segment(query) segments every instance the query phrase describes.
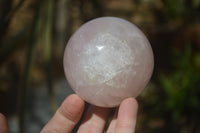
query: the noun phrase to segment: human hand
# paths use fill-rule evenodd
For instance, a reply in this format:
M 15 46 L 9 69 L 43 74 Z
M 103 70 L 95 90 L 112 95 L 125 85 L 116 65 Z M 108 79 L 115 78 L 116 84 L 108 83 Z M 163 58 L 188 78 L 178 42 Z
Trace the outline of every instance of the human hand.
M 53 117 L 42 130 L 41 133 L 70 133 L 73 129 L 80 119 L 83 113 L 85 105 L 84 101 L 75 94 L 72 94 L 66 98 L 62 104 Z M 107 133 L 134 133 L 135 131 L 136 122 L 138 105 L 136 100 L 133 98 L 126 98 L 128 99 L 123 100 L 119 107 L 120 108 L 117 108 L 108 128 Z M 91 105 L 86 112 L 86 113 L 80 126 L 77 132 L 80 133 L 103 133 L 105 128 L 106 122 L 109 116 L 111 110 L 112 109 L 93 106 Z M 1 114 L 0 115 L 0 133 L 8 133 L 8 126 L 6 118 Z
M 4 115 L 0 113 L 0 133 L 8 133 L 8 124 L 6 119 Z
M 83 113 L 85 104 L 84 101 L 75 94 L 72 94 L 64 100 L 64 101 L 53 117 L 42 130 L 41 133 L 70 133 L 73 129 L 80 119 Z M 135 131 L 136 122 L 138 106 L 137 101 L 133 98 L 128 98 L 124 100 L 123 100 L 119 107 L 120 108 L 117 108 L 108 128 L 107 133 L 134 133 Z M 82 122 L 77 132 L 78 133 L 103 133 L 104 131 L 105 126 L 111 110 L 110 108 L 104 108 L 91 105 L 86 112 Z

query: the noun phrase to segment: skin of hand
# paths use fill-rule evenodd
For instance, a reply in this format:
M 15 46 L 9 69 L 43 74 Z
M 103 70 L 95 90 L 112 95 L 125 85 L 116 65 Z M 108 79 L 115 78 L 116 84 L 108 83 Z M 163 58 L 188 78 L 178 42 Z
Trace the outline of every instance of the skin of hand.
M 75 94 L 72 94 L 66 98 L 62 104 L 56 112 L 52 118 L 45 126 L 40 133 L 71 133 L 76 124 L 78 123 L 82 116 L 84 111 L 85 106 L 85 102 L 79 97 Z M 120 105 L 115 111 L 114 115 L 107 130 L 107 133 L 134 133 L 135 131 L 136 122 L 137 116 L 138 105 L 137 101 L 133 98 L 128 98 L 124 100 L 123 100 Z M 104 108 L 91 105 L 90 105 L 84 116 L 77 133 L 103 133 L 106 123 L 111 111 L 111 108 Z M 8 133 L 8 126 L 6 118 L 1 114 L 0 115 L 0 133 Z
M 8 129 L 8 124 L 6 118 L 3 114 L 0 113 L 0 133 L 8 133 L 9 132 Z

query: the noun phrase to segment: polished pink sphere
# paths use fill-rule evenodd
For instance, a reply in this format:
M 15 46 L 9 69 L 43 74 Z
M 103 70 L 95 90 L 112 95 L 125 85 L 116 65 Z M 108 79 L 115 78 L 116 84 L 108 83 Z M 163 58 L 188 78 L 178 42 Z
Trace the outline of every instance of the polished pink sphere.
M 78 29 L 73 35 L 70 39 L 65 50 L 64 57 L 64 68 L 65 74 L 69 83 L 72 88 L 81 98 L 90 103 L 97 106 L 106 107 L 113 107 L 118 106 L 123 99 L 130 97 L 134 97 L 138 96 L 145 87 L 150 79 L 153 69 L 154 64 L 153 53 L 149 42 L 143 33 L 133 24 L 125 20 L 119 18 L 113 17 L 102 17 L 90 21 L 85 24 Z

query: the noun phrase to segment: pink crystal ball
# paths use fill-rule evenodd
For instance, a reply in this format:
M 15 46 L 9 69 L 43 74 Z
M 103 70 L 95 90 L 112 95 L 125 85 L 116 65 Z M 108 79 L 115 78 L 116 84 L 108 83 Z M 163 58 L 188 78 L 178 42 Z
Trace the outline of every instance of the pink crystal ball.
M 65 74 L 70 85 L 73 90 L 83 99 L 89 103 L 97 106 L 106 107 L 113 107 L 118 106 L 123 99 L 130 97 L 137 97 L 145 87 L 150 79 L 152 74 L 154 63 L 153 54 L 152 49 L 148 40 L 145 36 L 140 29 L 139 29 L 133 24 L 125 20 L 119 18 L 113 17 L 102 17 L 90 21 L 81 26 L 72 36 L 69 41 L 66 47 L 64 55 L 64 68 Z

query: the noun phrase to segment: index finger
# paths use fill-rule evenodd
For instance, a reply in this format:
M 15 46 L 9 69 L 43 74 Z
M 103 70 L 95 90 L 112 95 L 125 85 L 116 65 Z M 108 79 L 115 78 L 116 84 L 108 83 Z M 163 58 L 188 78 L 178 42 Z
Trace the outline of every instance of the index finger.
M 42 133 L 51 133 L 55 132 L 58 133 L 62 133 L 67 132 L 65 133 L 71 132 L 76 124 L 77 124 L 81 117 L 84 110 L 84 108 L 85 104 L 83 100 L 75 94 L 71 94 L 73 95 L 68 96 L 64 101 L 53 117 L 43 129 L 41 132 Z

